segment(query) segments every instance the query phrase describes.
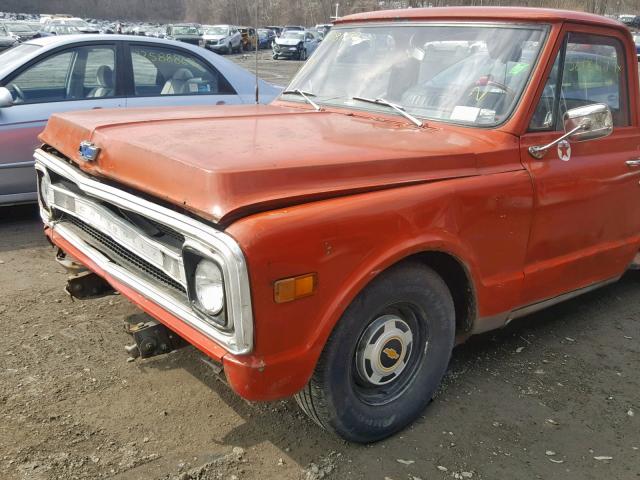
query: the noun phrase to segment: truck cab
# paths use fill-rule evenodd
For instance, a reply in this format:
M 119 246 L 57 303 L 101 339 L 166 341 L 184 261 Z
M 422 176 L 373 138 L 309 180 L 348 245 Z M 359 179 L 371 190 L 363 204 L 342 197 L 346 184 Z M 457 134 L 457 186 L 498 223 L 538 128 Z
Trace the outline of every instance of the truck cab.
M 274 104 L 261 106 L 77 112 L 53 116 L 40 138 L 43 145 L 36 152 L 41 217 L 59 260 L 74 272 L 85 268 L 86 286 L 98 280 L 121 293 L 167 329 L 218 363 L 233 390 L 249 400 L 272 400 L 294 395 L 302 409 L 319 425 L 355 442 L 372 442 L 397 432 L 419 417 L 440 384 L 455 345 L 475 334 L 498 328 L 519 317 L 617 280 L 630 268 L 636 268 L 640 241 L 640 196 L 640 120 L 637 54 L 630 32 L 618 21 L 581 13 L 555 10 L 474 7 L 412 9 L 363 13 L 338 19 L 316 52 Z

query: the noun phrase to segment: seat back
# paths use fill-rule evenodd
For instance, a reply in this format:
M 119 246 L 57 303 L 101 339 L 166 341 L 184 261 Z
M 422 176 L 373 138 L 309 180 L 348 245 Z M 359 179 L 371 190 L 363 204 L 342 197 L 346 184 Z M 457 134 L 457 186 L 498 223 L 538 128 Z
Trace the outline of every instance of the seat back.
M 92 89 L 88 94 L 88 98 L 98 98 L 112 96 L 114 95 L 114 73 L 112 68 L 103 64 L 97 70 L 97 80 L 98 86 Z
M 190 93 L 189 86 L 189 80 L 193 79 L 193 74 L 188 68 L 180 68 L 173 74 L 172 78 L 167 81 L 163 87 L 160 95 L 167 95 L 186 94 Z

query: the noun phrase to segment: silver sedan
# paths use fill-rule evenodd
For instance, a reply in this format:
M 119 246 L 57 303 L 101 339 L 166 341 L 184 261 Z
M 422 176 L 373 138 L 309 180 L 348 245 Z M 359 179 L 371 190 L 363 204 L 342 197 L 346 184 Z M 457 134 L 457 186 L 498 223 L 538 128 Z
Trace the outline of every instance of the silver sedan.
M 199 47 L 169 40 L 117 35 L 71 35 L 60 37 L 49 37 L 34 39 L 0 53 L 0 205 L 26 203 L 36 201 L 36 189 L 32 155 L 38 143 L 37 136 L 44 127 L 50 115 L 66 111 L 126 107 L 245 104 L 255 102 L 255 77 L 249 72 L 222 57 Z M 278 87 L 260 80 L 260 103 L 268 103 L 282 90 Z

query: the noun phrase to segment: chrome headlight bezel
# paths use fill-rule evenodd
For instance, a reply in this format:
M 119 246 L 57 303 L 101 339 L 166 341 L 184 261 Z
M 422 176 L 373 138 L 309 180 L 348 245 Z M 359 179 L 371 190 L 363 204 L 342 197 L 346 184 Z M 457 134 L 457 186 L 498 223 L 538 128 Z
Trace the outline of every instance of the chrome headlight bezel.
M 187 284 L 187 294 L 192 307 L 195 313 L 215 327 L 224 331 L 229 331 L 233 329 L 233 325 L 229 323 L 228 306 L 227 280 L 229 273 L 225 271 L 225 265 L 223 260 L 220 255 L 204 246 L 188 238 L 183 245 L 182 255 Z M 223 306 L 217 313 L 207 310 L 198 297 L 196 282 L 196 270 L 202 261 L 209 261 L 216 265 L 220 270 L 222 278 L 223 292 Z

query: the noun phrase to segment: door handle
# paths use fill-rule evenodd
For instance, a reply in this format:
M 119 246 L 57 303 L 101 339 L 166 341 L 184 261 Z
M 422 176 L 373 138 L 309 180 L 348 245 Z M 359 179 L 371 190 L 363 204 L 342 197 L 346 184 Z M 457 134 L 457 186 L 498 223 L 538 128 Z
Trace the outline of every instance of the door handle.
M 631 168 L 636 167 L 640 167 L 640 159 L 633 159 L 625 162 L 627 166 Z

